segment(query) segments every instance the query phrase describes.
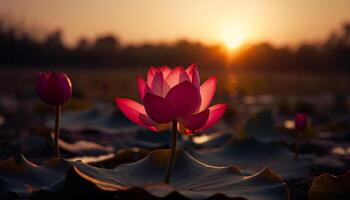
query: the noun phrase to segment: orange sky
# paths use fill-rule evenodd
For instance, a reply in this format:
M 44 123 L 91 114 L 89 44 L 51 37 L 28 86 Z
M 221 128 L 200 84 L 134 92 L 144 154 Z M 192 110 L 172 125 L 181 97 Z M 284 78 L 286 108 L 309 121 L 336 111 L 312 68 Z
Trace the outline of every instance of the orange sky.
M 303 41 L 324 39 L 330 31 L 339 27 L 341 23 L 350 19 L 350 1 L 340 0 L 245 0 L 238 1 L 234 0 L 121 0 L 9 0 L 0 0 L 0 12 L 23 20 L 28 24 L 39 25 L 48 29 L 62 28 L 65 35 L 64 39 L 68 44 L 72 44 L 81 36 L 92 38 L 99 34 L 112 33 L 118 35 L 122 42 L 127 43 L 170 41 L 181 38 L 193 39 L 207 43 L 229 43 L 233 46 L 247 41 L 252 42 L 267 40 L 277 45 L 296 44 Z

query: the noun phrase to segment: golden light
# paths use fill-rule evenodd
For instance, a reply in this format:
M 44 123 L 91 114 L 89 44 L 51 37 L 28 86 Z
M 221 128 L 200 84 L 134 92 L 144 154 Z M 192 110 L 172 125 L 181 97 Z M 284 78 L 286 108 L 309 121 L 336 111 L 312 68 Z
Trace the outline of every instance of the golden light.
M 244 43 L 246 39 L 246 35 L 245 31 L 241 28 L 237 28 L 239 27 L 235 28 L 234 28 L 224 31 L 222 38 L 222 39 L 224 43 L 227 47 L 227 48 L 231 49 L 235 49 L 239 47 Z
M 285 121 L 284 122 L 284 126 L 286 129 L 290 129 L 290 130 L 295 128 L 295 125 L 294 120 L 287 120 Z

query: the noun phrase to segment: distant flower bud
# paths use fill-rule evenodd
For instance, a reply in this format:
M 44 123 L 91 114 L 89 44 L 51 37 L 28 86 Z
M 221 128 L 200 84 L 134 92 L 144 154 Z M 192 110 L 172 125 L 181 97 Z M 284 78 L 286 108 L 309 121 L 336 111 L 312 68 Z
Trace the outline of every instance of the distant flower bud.
M 39 72 L 37 78 L 37 86 L 36 84 L 37 93 L 40 99 L 44 102 L 50 105 L 55 106 L 61 105 L 69 100 L 71 96 L 72 92 L 72 86 L 70 80 L 67 75 L 63 73 L 50 72 L 44 73 L 46 72 Z
M 304 113 L 297 113 L 295 119 L 295 129 L 299 131 L 302 131 L 306 129 L 308 124 L 308 122 L 307 115 Z

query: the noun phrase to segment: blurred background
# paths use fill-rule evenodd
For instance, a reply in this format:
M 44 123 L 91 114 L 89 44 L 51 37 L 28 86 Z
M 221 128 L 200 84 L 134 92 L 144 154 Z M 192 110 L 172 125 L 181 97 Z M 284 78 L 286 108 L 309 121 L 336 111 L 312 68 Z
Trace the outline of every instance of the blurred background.
M 48 124 L 53 114 L 49 107 L 40 102 L 35 93 L 36 72 L 50 70 L 63 71 L 70 77 L 73 85 L 73 99 L 64 106 L 64 112 L 71 110 L 93 109 L 93 114 L 63 116 L 63 130 L 69 130 L 69 124 L 80 125 L 80 132 L 83 128 L 103 132 L 115 132 L 126 124 L 130 126 L 113 105 L 113 99 L 120 96 L 138 100 L 135 78 L 137 74 L 146 75 L 148 67 L 166 65 L 173 67 L 195 63 L 199 66 L 202 82 L 215 73 L 218 77 L 218 89 L 214 102 L 226 102 L 231 105 L 225 116 L 226 127 L 234 127 L 239 132 L 243 121 L 256 112 L 266 109 L 274 111 L 277 126 L 288 129 L 293 129 L 293 117 L 296 112 L 305 112 L 314 119 L 312 123 L 322 125 L 318 130 L 329 131 L 327 127 L 343 133 L 348 132 L 347 117 L 350 101 L 350 1 L 344 0 L 327 1 L 323 0 L 284 0 L 245 1 L 225 0 L 182 0 L 174 1 L 152 0 L 143 1 L 113 0 L 96 1 L 90 0 L 53 0 L 49 1 L 33 0 L 0 0 L 0 124 L 3 140 L 1 151 L 1 157 L 6 158 L 14 152 L 28 152 L 31 156 L 42 155 L 44 150 L 37 149 L 37 143 L 50 144 L 39 137 L 33 139 L 33 146 L 26 147 L 23 138 L 32 137 L 31 132 L 49 131 L 52 124 Z M 9 142 L 9 137 L 21 139 L 17 143 Z M 109 106 L 101 108 L 101 102 Z M 41 128 L 43 124 L 47 125 L 45 129 Z M 345 152 L 350 155 L 350 148 Z M 39 113 L 46 113 L 45 117 Z
M 271 94 L 349 94 L 350 46 L 350 24 L 349 1 L 344 0 L 326 1 L 321 0 L 299 1 L 280 1 L 276 0 L 258 1 L 211 0 L 198 1 L 194 0 L 166 1 L 159 0 L 141 1 L 114 0 L 98 1 L 77 0 L 73 2 L 66 0 L 43 2 L 39 0 L 0 0 L 0 88 L 3 93 L 19 92 L 26 93 L 32 91 L 37 70 L 56 70 L 65 72 L 71 76 L 75 91 L 92 98 L 110 99 L 116 96 L 136 96 L 134 77 L 138 74 L 145 75 L 149 66 L 168 65 L 172 67 L 197 63 L 201 70 L 201 75 L 205 78 L 212 74 L 218 74 L 222 82 L 219 86 L 221 92 L 233 93 L 237 86 L 227 86 L 235 77 L 238 81 L 238 88 L 242 95 Z M 101 91 L 101 87 L 111 91 L 107 93 Z

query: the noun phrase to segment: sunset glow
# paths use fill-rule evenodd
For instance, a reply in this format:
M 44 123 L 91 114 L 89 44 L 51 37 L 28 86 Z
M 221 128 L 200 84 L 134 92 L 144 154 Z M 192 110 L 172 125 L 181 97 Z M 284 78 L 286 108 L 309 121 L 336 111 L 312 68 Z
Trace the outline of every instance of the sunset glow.
M 38 0 L 1 0 L 0 16 L 8 15 L 10 19 L 18 20 L 27 27 L 39 27 L 48 31 L 58 29 L 64 31 L 64 39 L 67 44 L 74 45 L 80 37 L 85 37 L 89 39 L 104 34 L 114 34 L 124 43 L 140 44 L 146 42 L 156 43 L 163 42 L 171 42 L 181 39 L 193 40 L 209 44 L 224 43 L 229 49 L 235 49 L 245 42 L 259 42 L 266 41 L 279 45 L 289 44 L 294 45 L 304 41 L 324 39 L 336 27 L 350 17 L 348 10 L 350 6 L 350 1 L 341 0 L 333 1 L 320 1 L 316 0 L 304 1 L 294 1 L 290 0 L 282 1 L 275 0 L 257 1 L 237 1 L 217 0 L 189 1 L 185 0 L 173 1 L 154 0 L 144 1 L 111 0 L 99 1 L 91 1 L 77 0 L 73 2 L 66 0 L 54 0 L 45 2 Z M 243 26 L 246 30 L 242 31 Z
M 227 47 L 232 50 L 237 48 L 241 46 L 245 41 L 247 36 L 246 35 L 245 31 L 241 28 L 234 28 L 224 32 L 223 36 L 223 42 L 226 46 Z

